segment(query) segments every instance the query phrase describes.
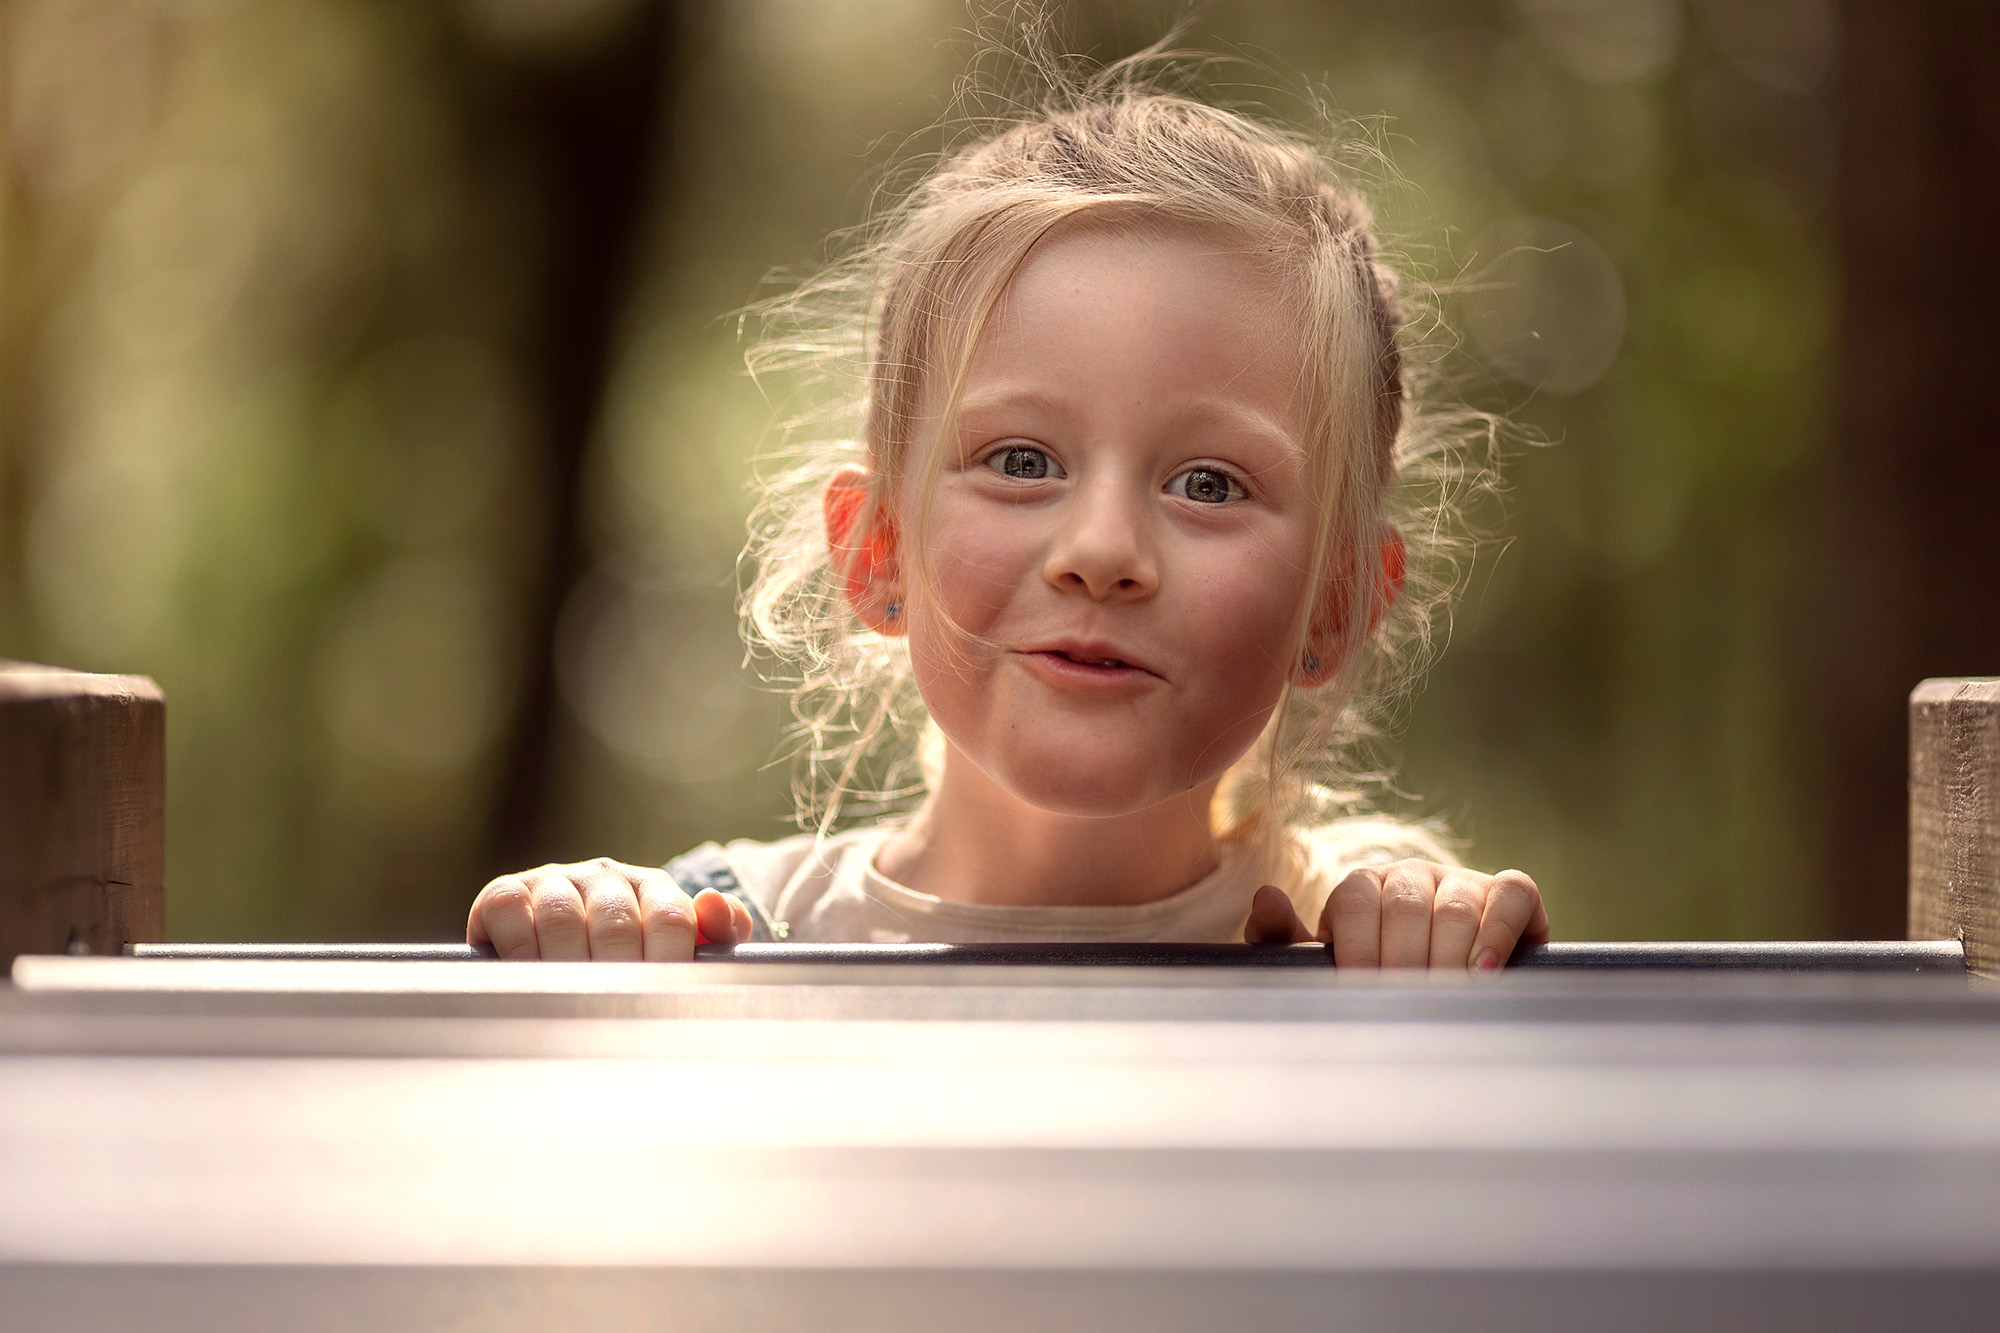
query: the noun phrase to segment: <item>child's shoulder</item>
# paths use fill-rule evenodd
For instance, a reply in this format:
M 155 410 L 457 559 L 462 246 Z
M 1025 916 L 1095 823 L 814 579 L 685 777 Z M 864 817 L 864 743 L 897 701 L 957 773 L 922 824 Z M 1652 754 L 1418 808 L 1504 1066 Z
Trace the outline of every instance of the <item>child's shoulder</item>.
M 1329 873 L 1337 868 L 1340 876 L 1358 867 L 1383 865 L 1402 859 L 1421 859 L 1454 866 L 1460 863 L 1436 828 L 1426 824 L 1406 822 L 1382 815 L 1357 815 L 1294 830 L 1292 839 L 1306 854 L 1315 868 Z
M 1453 866 L 1461 864 L 1437 829 L 1422 823 L 1411 823 L 1380 815 L 1356 815 L 1290 830 L 1286 848 L 1287 873 L 1282 878 L 1302 920 L 1315 921 L 1329 893 L 1354 869 L 1387 865 L 1400 860 L 1417 859 Z
M 867 866 L 886 830 L 879 826 L 867 826 L 828 836 L 808 832 L 769 842 L 738 838 L 717 849 L 743 891 L 768 913 L 780 919 L 834 889 L 835 884 Z

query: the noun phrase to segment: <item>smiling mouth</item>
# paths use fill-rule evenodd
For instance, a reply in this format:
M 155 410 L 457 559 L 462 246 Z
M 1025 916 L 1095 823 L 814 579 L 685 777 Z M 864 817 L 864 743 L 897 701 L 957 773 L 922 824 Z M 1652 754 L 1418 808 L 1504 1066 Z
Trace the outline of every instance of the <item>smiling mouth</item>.
M 1056 651 L 1052 655 L 1080 665 L 1108 669 L 1129 669 L 1131 664 L 1115 658 L 1099 658 L 1083 656 L 1063 651 Z
M 1121 658 L 1088 649 L 1079 650 L 1056 647 L 1026 650 L 1023 655 L 1026 659 L 1040 663 L 1042 672 L 1055 679 L 1066 679 L 1072 682 L 1097 681 L 1107 684 L 1117 682 L 1131 683 L 1157 677 L 1151 669 Z

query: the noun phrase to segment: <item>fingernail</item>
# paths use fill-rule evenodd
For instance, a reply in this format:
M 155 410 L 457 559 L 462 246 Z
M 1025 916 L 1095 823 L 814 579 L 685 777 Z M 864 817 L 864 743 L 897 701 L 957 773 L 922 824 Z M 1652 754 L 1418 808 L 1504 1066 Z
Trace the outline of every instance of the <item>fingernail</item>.
M 1496 971 L 1501 963 L 1496 949 L 1489 947 L 1480 953 L 1475 964 L 1476 969 L 1480 971 Z

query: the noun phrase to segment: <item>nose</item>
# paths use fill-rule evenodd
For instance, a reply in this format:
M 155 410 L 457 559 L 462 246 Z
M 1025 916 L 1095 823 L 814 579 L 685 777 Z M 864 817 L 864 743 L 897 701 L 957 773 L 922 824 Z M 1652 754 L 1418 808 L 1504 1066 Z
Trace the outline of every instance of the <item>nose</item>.
M 1097 601 L 1130 601 L 1150 596 L 1157 589 L 1159 575 L 1143 498 L 1132 486 L 1108 476 L 1076 490 L 1063 507 L 1061 523 L 1045 563 L 1044 578 L 1061 592 L 1082 592 Z

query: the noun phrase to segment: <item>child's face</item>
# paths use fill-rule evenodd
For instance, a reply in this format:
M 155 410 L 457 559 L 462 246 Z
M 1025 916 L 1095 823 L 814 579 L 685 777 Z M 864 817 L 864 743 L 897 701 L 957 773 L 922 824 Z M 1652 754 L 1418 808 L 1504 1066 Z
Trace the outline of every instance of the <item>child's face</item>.
M 1305 474 L 1299 348 L 1285 299 L 1248 259 L 1218 238 L 1078 230 L 1043 241 L 1020 270 L 971 360 L 955 436 L 918 445 L 945 449 L 921 556 L 930 579 L 910 579 L 907 626 L 917 684 L 951 748 L 1016 797 L 1049 811 L 1102 817 L 1137 812 L 1211 783 L 1256 740 L 1291 673 L 1318 514 Z M 900 508 L 914 513 L 917 466 Z

